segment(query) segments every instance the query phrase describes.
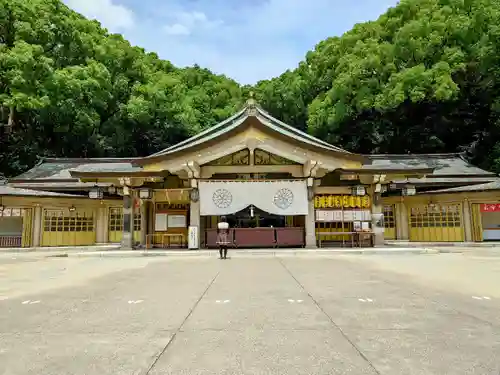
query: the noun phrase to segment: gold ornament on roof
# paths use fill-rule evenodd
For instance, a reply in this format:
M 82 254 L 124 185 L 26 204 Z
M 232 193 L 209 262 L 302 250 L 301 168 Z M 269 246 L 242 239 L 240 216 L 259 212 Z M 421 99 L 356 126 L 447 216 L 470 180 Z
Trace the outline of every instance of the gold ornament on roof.
M 249 95 L 249 99 L 246 101 L 246 105 L 247 115 L 250 116 L 254 116 L 258 113 L 256 113 L 256 108 L 257 104 L 255 98 L 254 100 L 254 95 L 253 91 L 250 91 Z

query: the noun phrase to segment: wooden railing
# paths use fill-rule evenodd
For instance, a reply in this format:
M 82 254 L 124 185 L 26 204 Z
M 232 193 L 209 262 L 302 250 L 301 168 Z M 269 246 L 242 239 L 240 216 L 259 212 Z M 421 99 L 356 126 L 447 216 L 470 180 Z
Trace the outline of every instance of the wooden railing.
M 6 236 L 0 235 L 0 248 L 19 247 L 23 246 L 22 245 L 22 237 L 21 235 L 13 236 Z
M 156 233 L 154 234 L 148 234 L 146 237 L 146 248 L 149 249 L 154 247 L 167 249 L 172 248 L 187 248 L 186 236 L 182 233 Z
M 323 242 L 325 242 L 330 246 L 335 245 L 343 247 L 374 247 L 374 232 L 328 232 L 322 231 L 316 233 L 318 245 L 321 249 L 323 246 Z M 323 240 L 323 237 L 329 237 L 332 236 L 338 236 L 343 239 L 339 241 Z
M 292 247 L 303 247 L 305 244 L 305 235 L 304 228 L 300 227 L 280 227 L 276 228 L 268 227 L 263 227 L 259 228 L 234 228 L 230 229 L 229 236 L 230 247 L 238 248 L 249 247 L 257 248 Z M 213 248 L 218 247 L 217 240 L 217 229 L 208 229 L 205 231 L 204 244 L 206 248 Z

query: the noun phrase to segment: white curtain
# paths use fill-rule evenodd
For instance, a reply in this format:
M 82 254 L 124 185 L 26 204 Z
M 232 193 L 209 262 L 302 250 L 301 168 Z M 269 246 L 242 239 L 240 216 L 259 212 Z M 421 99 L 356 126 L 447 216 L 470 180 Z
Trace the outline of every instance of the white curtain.
M 308 215 L 308 209 L 307 190 L 306 181 L 300 180 L 284 180 L 280 181 L 199 181 L 200 205 L 200 213 L 205 216 L 207 215 L 216 216 L 232 214 L 242 210 L 251 205 L 269 213 L 279 215 Z

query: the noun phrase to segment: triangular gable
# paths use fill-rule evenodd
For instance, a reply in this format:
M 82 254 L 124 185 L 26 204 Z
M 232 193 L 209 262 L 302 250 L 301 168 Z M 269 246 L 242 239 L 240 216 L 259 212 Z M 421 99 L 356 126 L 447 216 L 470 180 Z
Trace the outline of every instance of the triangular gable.
M 177 144 L 137 161 L 136 163 L 142 165 L 150 163 L 152 160 L 172 155 L 178 152 L 182 152 L 194 147 L 198 147 L 205 143 L 211 142 L 220 137 L 225 137 L 227 134 L 245 123 L 248 118 L 253 118 L 260 122 L 262 125 L 270 130 L 290 139 L 323 152 L 341 154 L 350 159 L 355 159 L 361 161 L 365 159 L 363 156 L 351 153 L 338 147 L 332 145 L 313 136 L 280 121 L 275 118 L 258 106 L 254 99 L 248 100 L 244 109 L 238 112 L 229 118 L 196 135 Z
M 300 164 L 296 162 L 275 154 L 259 149 L 254 149 L 254 165 L 297 165 Z
M 250 165 L 250 153 L 249 149 L 244 149 L 228 155 L 226 155 L 221 157 L 204 164 L 204 166 L 229 166 L 246 165 Z

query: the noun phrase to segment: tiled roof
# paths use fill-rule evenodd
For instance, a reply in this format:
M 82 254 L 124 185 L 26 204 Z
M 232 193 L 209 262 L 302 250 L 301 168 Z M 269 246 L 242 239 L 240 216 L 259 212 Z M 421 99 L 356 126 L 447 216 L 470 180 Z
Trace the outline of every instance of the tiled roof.
M 456 187 L 445 189 L 436 190 L 427 192 L 428 193 L 442 193 L 465 192 L 476 192 L 483 191 L 500 190 L 500 180 L 498 177 L 496 180 L 486 183 L 471 185 Z
M 32 190 L 30 189 L 18 188 L 6 185 L 0 185 L 0 196 L 22 196 L 45 197 L 63 197 L 82 198 L 86 198 L 86 196 L 74 195 L 68 194 L 58 193 L 47 191 Z
M 68 160 L 62 159 L 49 159 L 42 163 L 41 163 L 24 173 L 11 180 L 62 180 L 73 179 L 70 173 L 71 170 L 90 172 L 97 171 L 106 171 L 131 172 L 143 170 L 141 167 L 133 166 L 129 160 L 120 162 L 115 159 L 109 159 L 109 162 L 103 161 L 103 159 L 96 159 L 96 161 L 92 161 L 91 159 L 80 159 L 82 160 L 72 159 Z
M 289 125 L 273 117 L 267 112 L 250 100 L 244 109 L 227 119 L 194 136 L 189 138 L 184 141 L 158 152 L 143 159 L 143 160 L 164 155 L 168 155 L 212 140 L 240 126 L 250 117 L 254 117 L 265 126 L 274 131 L 296 140 L 327 151 L 349 154 L 355 155 L 347 151 L 323 141 Z
M 474 176 L 493 177 L 496 175 L 474 166 L 468 162 L 459 154 L 408 154 L 402 155 L 380 154 L 378 155 L 366 155 L 371 162 L 363 167 L 370 169 L 375 168 L 394 169 L 417 168 L 435 168 L 431 177 L 437 177 L 442 178 L 454 176 Z
M 92 182 L 82 182 L 77 178 L 71 176 L 71 171 L 96 172 L 131 172 L 142 171 L 141 167 L 132 165 L 132 159 L 102 158 L 100 159 L 48 159 L 9 181 L 10 186 L 18 188 L 57 190 L 67 188 L 72 190 L 87 189 L 97 185 Z M 111 184 L 102 183 L 98 183 L 97 186 L 108 186 Z

